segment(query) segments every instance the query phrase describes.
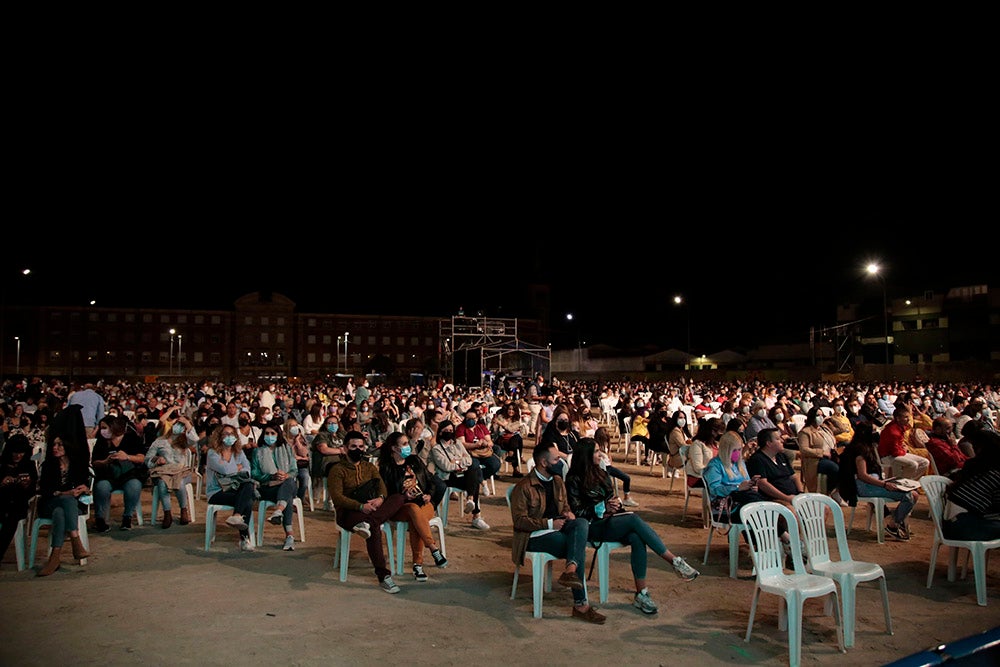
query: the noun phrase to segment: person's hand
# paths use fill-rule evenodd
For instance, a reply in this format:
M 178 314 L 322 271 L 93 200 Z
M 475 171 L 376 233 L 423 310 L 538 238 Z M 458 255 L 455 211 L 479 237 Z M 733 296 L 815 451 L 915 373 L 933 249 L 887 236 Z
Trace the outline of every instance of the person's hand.
M 622 509 L 622 503 L 620 499 L 616 496 L 605 502 L 607 507 L 612 513 L 616 513 Z
M 750 490 L 751 486 L 751 482 L 746 480 L 743 481 L 738 484 L 738 490 L 743 491 L 745 491 Z
M 166 459 L 164 457 L 160 456 L 161 457 L 157 457 L 156 461 L 155 461 L 157 465 L 163 465 L 167 463 Z
M 890 482 L 889 481 L 885 482 L 885 489 L 891 491 L 901 491 L 901 490 L 894 482 Z
M 383 503 L 385 501 L 381 498 L 375 498 L 371 500 L 371 502 L 373 504 L 373 508 L 377 510 Z
M 422 498 L 425 504 L 426 503 L 430 503 L 431 501 L 431 496 L 428 494 L 423 494 Z
M 561 531 L 565 523 L 565 519 L 561 518 L 553 518 L 552 523 L 553 529 L 557 531 Z
M 563 514 L 564 518 L 568 521 L 575 520 L 575 515 L 572 511 L 568 511 Z
M 370 514 L 374 512 L 375 508 L 372 504 L 371 500 L 364 504 L 361 511 L 365 514 Z

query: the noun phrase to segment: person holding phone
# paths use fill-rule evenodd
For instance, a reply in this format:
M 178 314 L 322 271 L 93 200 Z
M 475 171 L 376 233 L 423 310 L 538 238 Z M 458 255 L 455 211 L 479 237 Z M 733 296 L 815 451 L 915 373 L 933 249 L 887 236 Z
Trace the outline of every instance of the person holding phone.
M 447 486 L 463 489 L 467 495 L 465 511 L 472 515 L 472 527 L 482 530 L 489 530 L 490 526 L 482 519 L 479 501 L 480 488 L 483 480 L 482 467 L 473 465 L 473 459 L 468 450 L 456 441 L 456 428 L 451 421 L 442 421 L 438 428 L 435 445 L 431 448 L 431 456 L 437 475 L 446 481 Z
M 624 511 L 622 501 L 614 493 L 607 469 L 608 458 L 592 438 L 584 437 L 577 442 L 572 463 L 566 477 L 566 491 L 570 507 L 576 517 L 589 521 L 588 540 L 593 543 L 618 542 L 630 545 L 630 560 L 636 591 L 632 604 L 646 614 L 658 613 L 658 606 L 650 597 L 646 581 L 648 548 L 672 565 L 678 576 L 685 581 L 692 581 L 700 574 L 682 558 L 669 550 L 661 539 L 639 515 Z
M 31 447 L 27 437 L 21 433 L 9 436 L 0 458 L 0 525 L 0 560 L 13 539 L 19 521 L 26 518 L 29 502 L 34 495 L 38 478 L 35 462 L 31 460 Z

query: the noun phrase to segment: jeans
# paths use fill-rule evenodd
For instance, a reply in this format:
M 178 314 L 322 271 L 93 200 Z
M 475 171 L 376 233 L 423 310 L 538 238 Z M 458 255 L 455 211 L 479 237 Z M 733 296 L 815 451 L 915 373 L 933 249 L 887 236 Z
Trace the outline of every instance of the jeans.
M 170 490 L 167 488 L 166 481 L 162 479 L 157 479 L 156 482 L 160 500 L 164 512 L 170 512 L 172 509 L 170 497 Z M 186 509 L 188 499 L 186 486 L 190 481 L 190 477 L 185 477 L 180 488 L 173 491 L 178 501 L 178 504 L 181 509 Z
M 502 466 L 500 459 L 495 455 L 485 458 L 472 458 L 472 468 L 481 467 L 481 476 L 483 480 L 488 479 L 496 474 Z
M 633 577 L 637 579 L 645 579 L 647 571 L 647 546 L 658 555 L 666 554 L 667 549 L 662 540 L 640 516 L 635 514 L 628 514 L 609 518 L 607 521 L 598 521 L 591 524 L 590 540 L 594 542 L 615 542 L 628 543 L 630 547 L 630 561 Z
M 826 458 L 820 458 L 817 467 L 817 474 L 822 474 L 827 475 L 828 479 L 832 481 L 837 479 L 839 472 L 839 465 L 830 459 Z
M 431 505 L 436 509 L 439 505 L 445 494 L 447 492 L 448 482 L 435 474 L 432 479 L 433 487 L 429 492 L 431 499 Z
M 565 522 L 562 530 L 530 538 L 527 547 L 528 551 L 547 553 L 558 558 L 565 558 L 568 565 L 574 562 L 577 566 L 576 573 L 581 582 L 584 582 L 586 559 L 586 549 L 589 526 L 589 522 L 581 518 Z M 587 595 L 585 588 L 572 590 L 574 602 L 579 605 L 585 604 L 587 600 Z
M 42 518 L 48 518 L 52 520 L 50 532 L 50 544 L 52 548 L 61 547 L 66 538 L 66 533 L 78 530 L 79 507 L 77 498 L 66 495 L 62 495 L 44 499 L 39 513 Z
M 864 482 L 860 479 L 856 479 L 856 484 L 857 492 L 859 497 L 879 497 L 900 502 L 892 514 L 897 525 L 904 523 L 915 505 L 910 492 L 900 491 L 893 491 Z
M 124 500 L 124 508 L 123 517 L 131 517 L 139 502 L 142 489 L 142 483 L 139 479 L 133 478 L 127 480 L 117 489 L 113 485 L 110 480 L 101 480 L 94 483 L 93 493 L 96 516 L 107 523 L 109 519 L 110 501 L 112 490 L 123 490 Z
M 630 493 L 630 476 L 616 467 L 610 465 L 605 469 L 608 475 L 621 481 L 622 485 L 623 493 L 627 495 Z
M 235 513 L 242 515 L 245 523 L 249 526 L 251 522 L 251 515 L 253 510 L 254 494 L 254 485 L 251 481 L 243 484 L 236 490 L 218 491 L 209 498 L 209 504 L 220 505 L 225 505 L 234 507 Z M 249 530 L 240 530 L 241 537 L 245 537 L 249 534 Z
M 396 515 L 405 503 L 405 497 L 401 494 L 393 494 L 387 497 L 380 507 L 369 515 L 357 510 L 338 508 L 336 522 L 343 529 L 349 531 L 358 523 L 365 522 L 369 524 L 371 536 L 366 540 L 366 547 L 370 562 L 374 567 L 377 578 L 380 582 L 392 574 L 387 566 L 381 530 L 382 524 Z
M 950 521 L 944 521 L 941 526 L 945 539 L 983 541 L 988 541 L 1000 538 L 1000 520 L 992 520 L 967 512 L 963 512 Z
M 305 504 L 305 497 L 308 490 L 308 486 L 310 478 L 310 469 L 306 467 L 304 468 L 298 468 L 296 475 L 297 485 L 296 496 Z
M 295 496 L 297 482 L 296 477 L 289 476 L 279 485 L 259 487 L 260 499 L 278 503 L 285 502 L 285 507 L 282 514 L 282 524 L 285 528 L 287 532 L 291 532 L 294 508 L 292 501 Z
M 474 505 L 473 515 L 480 514 L 479 497 L 481 484 L 483 480 L 481 467 L 477 467 L 475 463 L 463 474 L 452 472 L 446 483 L 446 487 L 452 487 L 462 489 L 472 498 Z

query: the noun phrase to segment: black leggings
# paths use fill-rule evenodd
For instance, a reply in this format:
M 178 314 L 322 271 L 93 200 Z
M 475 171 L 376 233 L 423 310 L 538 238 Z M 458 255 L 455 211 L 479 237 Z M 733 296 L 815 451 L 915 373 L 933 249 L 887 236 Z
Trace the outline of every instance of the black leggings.
M 253 510 L 254 496 L 254 486 L 253 482 L 245 482 L 236 490 L 220 491 L 212 495 L 209 500 L 209 504 L 234 506 L 236 513 L 241 514 L 245 522 L 249 527 L 251 520 L 251 515 Z M 246 537 L 249 533 L 248 528 L 240 531 L 241 537 Z
M 470 468 L 461 476 L 457 473 L 451 473 L 447 481 L 447 486 L 462 489 L 472 498 L 474 505 L 473 515 L 480 513 L 479 500 L 480 487 L 483 480 L 482 473 L 482 469 L 474 466 Z

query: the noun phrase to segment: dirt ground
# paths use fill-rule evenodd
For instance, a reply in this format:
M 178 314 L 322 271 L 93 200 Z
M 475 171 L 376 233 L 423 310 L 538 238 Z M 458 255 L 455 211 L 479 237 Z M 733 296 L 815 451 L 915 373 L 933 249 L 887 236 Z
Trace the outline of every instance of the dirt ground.
M 610 600 L 598 606 L 609 618 L 603 627 L 570 618 L 570 592 L 559 587 L 544 596 L 543 619 L 532 618 L 530 567 L 523 569 L 515 600 L 511 600 L 511 520 L 503 495 L 511 479 L 502 475 L 494 496 L 483 499 L 483 516 L 493 527 L 487 533 L 471 529 L 453 502 L 446 542 L 448 569 L 429 568 L 430 582 L 413 581 L 408 558 L 397 596 L 380 591 L 360 539 L 353 538 L 348 582 L 341 583 L 332 560 L 336 531 L 332 512 L 306 510 L 306 540 L 289 553 L 281 551 L 281 529 L 267 525 L 264 545 L 254 553 L 239 553 L 234 531 L 222 524 L 213 550 L 204 552 L 204 500 L 198 499 L 197 523 L 162 530 L 157 525 L 91 536 L 92 557 L 84 568 L 71 563 L 68 544 L 60 572 L 41 580 L 31 571 L 17 572 L 11 547 L 0 570 L 0 596 L 5 610 L 0 655 L 1 665 L 106 664 L 458 665 L 587 664 L 669 665 L 788 664 L 786 634 L 777 630 L 777 598 L 763 595 L 750 643 L 744 642 L 753 585 L 748 552 L 741 548 L 738 580 L 729 579 L 725 537 L 714 536 L 708 564 L 701 564 L 708 532 L 701 527 L 696 498 L 683 518 L 680 479 L 668 495 L 668 481 L 625 462 L 642 515 L 669 545 L 702 572 L 694 582 L 683 584 L 666 564 L 650 555 L 649 587 L 660 614 L 646 617 L 631 605 L 633 590 L 627 550 L 612 553 Z M 838 654 L 833 618 L 823 615 L 821 601 L 806 602 L 803 625 L 802 664 L 881 665 L 908 654 L 1000 625 L 999 559 L 993 558 L 988 579 L 989 607 L 977 606 L 973 578 L 949 583 L 946 577 L 947 549 L 942 549 L 932 590 L 925 587 L 932 531 L 925 501 L 919 502 L 911 521 L 915 536 L 910 542 L 878 542 L 865 528 L 862 509 L 849 542 L 855 559 L 879 562 L 887 572 L 894 636 L 886 635 L 877 584 L 862 584 L 857 598 L 857 644 L 844 655 Z M 597 599 L 597 572 L 589 584 L 593 601 Z M 152 502 L 147 488 L 142 498 L 147 514 Z M 44 561 L 45 545 L 40 543 L 36 569 Z

